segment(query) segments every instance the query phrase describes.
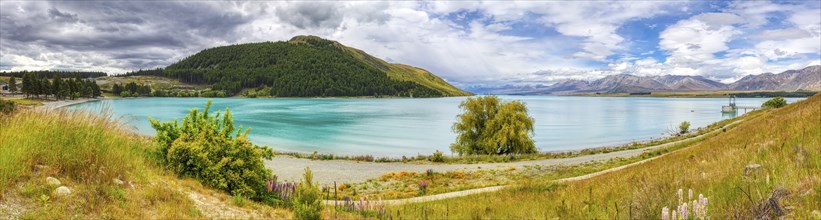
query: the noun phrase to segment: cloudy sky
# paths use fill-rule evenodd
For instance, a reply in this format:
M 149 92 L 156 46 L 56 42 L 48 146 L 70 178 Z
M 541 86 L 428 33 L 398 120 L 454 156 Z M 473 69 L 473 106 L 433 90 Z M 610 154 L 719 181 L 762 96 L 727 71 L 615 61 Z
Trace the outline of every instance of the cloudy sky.
M 745 75 L 796 69 L 821 64 L 821 1 L 778 2 L 758 1 L 721 2 L 709 1 L 578 1 L 474 2 L 455 1 L 445 2 L 419 1 L 386 2 L 368 1 L 342 2 L 272 1 L 231 2 L 223 1 L 84 1 L 62 2 L 5 0 L 0 3 L 0 70 L 88 70 L 121 73 L 136 69 L 162 67 L 209 47 L 240 43 L 287 40 L 296 35 L 310 34 L 338 41 L 389 61 L 422 67 L 461 87 L 533 84 L 548 84 L 563 79 L 596 79 L 607 75 L 625 73 L 640 75 L 701 75 L 712 79 L 731 82 Z

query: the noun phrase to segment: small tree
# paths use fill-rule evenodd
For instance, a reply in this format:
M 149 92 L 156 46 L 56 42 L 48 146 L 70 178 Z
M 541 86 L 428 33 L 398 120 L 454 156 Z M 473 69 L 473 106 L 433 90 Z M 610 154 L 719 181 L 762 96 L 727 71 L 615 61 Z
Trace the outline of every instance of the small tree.
M 776 97 L 774 98 L 769 100 L 762 104 L 761 108 L 779 108 L 784 106 L 788 104 L 787 103 L 786 100 L 782 97 Z
M 482 97 L 470 98 L 460 104 L 460 108 L 465 111 L 458 116 L 458 121 L 453 124 L 453 131 L 457 133 L 457 138 L 455 143 L 451 145 L 451 150 L 461 155 L 470 154 L 523 154 L 536 152 L 535 144 L 532 139 L 534 120 L 528 115 L 526 105 L 520 101 L 501 102 L 497 96 L 486 96 Z
M 9 89 L 12 94 L 16 93 L 17 90 L 16 79 L 14 76 L 12 76 L 9 81 Z
M 52 86 L 52 90 L 51 90 L 55 98 L 55 100 L 59 100 L 62 96 L 61 94 L 63 89 L 66 89 L 64 88 L 60 88 L 63 86 L 63 82 L 59 74 L 56 74 L 53 81 Z
M 293 204 L 294 215 L 296 219 L 304 219 L 308 220 L 321 219 L 322 204 L 321 197 L 321 192 L 318 187 L 318 183 L 313 183 L 313 176 L 310 168 L 306 167 L 302 182 L 298 185 L 294 199 Z
M 680 134 L 684 134 L 688 132 L 689 131 L 690 123 L 689 121 L 684 121 L 679 124 L 679 132 Z

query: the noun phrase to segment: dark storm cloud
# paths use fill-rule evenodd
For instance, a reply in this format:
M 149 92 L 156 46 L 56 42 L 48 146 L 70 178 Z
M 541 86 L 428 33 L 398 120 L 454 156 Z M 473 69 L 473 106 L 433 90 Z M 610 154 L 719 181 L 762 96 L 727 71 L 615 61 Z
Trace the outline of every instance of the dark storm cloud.
M 323 2 L 298 2 L 284 7 L 278 7 L 276 10 L 276 16 L 281 20 L 296 27 L 303 29 L 310 28 L 335 28 L 341 25 L 343 16 L 338 10 L 339 6 L 335 3 Z
M 73 54 L 86 54 L 114 59 L 122 59 L 116 68 L 126 69 L 145 68 L 168 65 L 177 58 L 186 56 L 198 50 L 213 46 L 215 42 L 232 42 L 242 36 L 235 32 L 237 28 L 252 21 L 255 15 L 237 9 L 236 3 L 215 2 L 98 2 L 5 2 L 0 5 L 0 38 L 0 55 L 20 55 L 35 58 L 40 54 L 51 52 L 60 55 Z M 10 59 L 4 59 L 3 68 L 14 65 Z M 52 57 L 52 59 L 72 60 L 78 58 L 68 57 Z M 89 62 L 85 60 L 78 62 Z
M 79 20 L 76 14 L 74 14 L 64 13 L 55 8 L 51 8 L 48 12 L 49 16 L 50 17 L 54 20 L 64 22 L 68 22 L 73 23 L 79 21 Z

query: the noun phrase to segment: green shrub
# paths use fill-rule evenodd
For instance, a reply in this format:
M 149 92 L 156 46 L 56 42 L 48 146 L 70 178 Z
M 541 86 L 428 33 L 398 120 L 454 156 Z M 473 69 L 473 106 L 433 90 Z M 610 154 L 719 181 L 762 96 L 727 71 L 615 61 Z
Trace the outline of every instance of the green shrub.
M 680 134 L 684 134 L 688 132 L 689 130 L 690 125 L 689 121 L 684 121 L 680 123 L 679 128 L 679 132 Z
M 14 101 L 9 101 L 0 99 L 0 115 L 7 114 L 9 114 L 15 111 L 16 107 L 16 103 L 12 102 Z
M 432 162 L 445 162 L 445 159 L 442 151 L 436 150 L 432 156 L 428 159 Z
M 786 100 L 782 97 L 776 97 L 774 98 L 769 100 L 762 104 L 761 108 L 779 108 L 784 106 L 788 104 L 787 103 Z
M 257 146 L 248 141 L 247 134 L 251 130 L 235 129 L 231 112 L 227 109 L 221 119 L 219 113 L 212 115 L 208 114 L 212 102 L 210 100 L 202 113 L 193 108 L 180 125 L 176 121 L 170 122 L 161 122 L 150 118 L 152 126 L 157 132 L 155 140 L 158 145 L 158 152 L 168 167 L 178 174 L 198 179 L 205 185 L 237 195 L 243 196 L 257 200 L 262 200 L 265 184 L 265 179 L 271 176 L 271 171 L 264 166 L 263 159 L 269 159 L 273 157 L 273 151 L 266 147 Z
M 469 98 L 458 106 L 465 111 L 458 116 L 458 121 L 454 123 L 452 130 L 457 134 L 456 142 L 451 145 L 451 150 L 462 155 L 484 154 L 488 155 L 501 154 L 525 154 L 536 153 L 537 149 L 532 139 L 534 120 L 528 113 L 525 103 L 518 101 L 503 102 L 497 96 L 486 96 L 482 97 Z
M 313 176 L 310 168 L 305 167 L 304 180 L 298 185 L 293 202 L 293 208 L 295 219 L 321 219 L 322 204 L 321 193 L 318 187 L 318 183 L 313 183 Z

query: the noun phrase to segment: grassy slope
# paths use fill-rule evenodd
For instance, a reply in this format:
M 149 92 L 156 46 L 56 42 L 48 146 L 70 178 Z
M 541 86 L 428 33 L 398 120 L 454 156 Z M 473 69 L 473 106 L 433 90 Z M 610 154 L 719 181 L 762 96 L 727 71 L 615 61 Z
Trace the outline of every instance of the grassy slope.
M 132 82 L 139 84 L 146 84 L 151 85 L 154 90 L 186 89 L 203 89 L 208 88 L 208 85 L 195 85 L 191 84 L 183 83 L 176 79 L 162 77 L 152 76 L 140 76 L 118 77 L 109 76 L 107 77 L 101 77 L 95 79 L 100 86 L 102 88 L 107 90 L 111 89 L 114 83 L 122 85 Z
M 448 96 L 468 96 L 473 94 L 457 88 L 448 83 L 439 77 L 423 69 L 402 64 L 392 64 L 368 54 L 363 51 L 354 48 L 344 47 L 357 58 L 368 64 L 386 72 L 391 79 L 406 81 L 411 81 L 444 93 Z
M 212 217 L 208 212 L 235 209 L 224 205 L 213 209 L 203 205 L 210 201 L 231 200 L 228 196 L 206 188 L 191 180 L 181 180 L 163 171 L 154 160 L 151 153 L 151 141 L 130 133 L 123 124 L 105 115 L 61 110 L 49 111 L 23 110 L 13 115 L 0 117 L 0 139 L 3 143 L 0 147 L 0 203 L 0 218 L 12 218 L 22 211 L 22 218 L 41 218 L 45 216 L 58 219 L 83 218 L 127 218 L 142 219 L 147 218 L 170 219 Z M 68 197 L 59 197 L 50 193 L 57 187 L 44 184 L 47 176 L 56 177 L 73 191 Z M 265 212 L 261 217 L 267 215 L 287 216 L 287 212 L 276 210 L 253 203 L 245 205 L 256 212 Z M 114 184 L 114 178 L 127 182 L 122 185 Z M 195 201 L 191 195 L 202 195 Z
M 601 219 L 633 217 L 643 219 L 658 219 L 663 207 L 676 207 L 676 191 L 681 188 L 685 189 L 692 188 L 696 195 L 704 194 L 709 200 L 708 214 L 714 219 L 727 219 L 735 216 L 745 219 L 753 218 L 755 206 L 777 188 L 783 187 L 792 195 L 780 201 L 792 218 L 809 218 L 811 211 L 821 209 L 821 161 L 821 108 L 821 95 L 816 95 L 804 101 L 761 113 L 731 130 L 688 147 L 662 156 L 646 163 L 585 180 L 561 184 L 536 180 L 524 182 L 520 186 L 493 193 L 488 193 L 447 200 L 394 207 L 388 211 L 401 218 L 452 218 L 456 219 L 477 218 L 597 218 Z M 762 165 L 761 169 L 745 175 L 745 166 L 753 163 Z

